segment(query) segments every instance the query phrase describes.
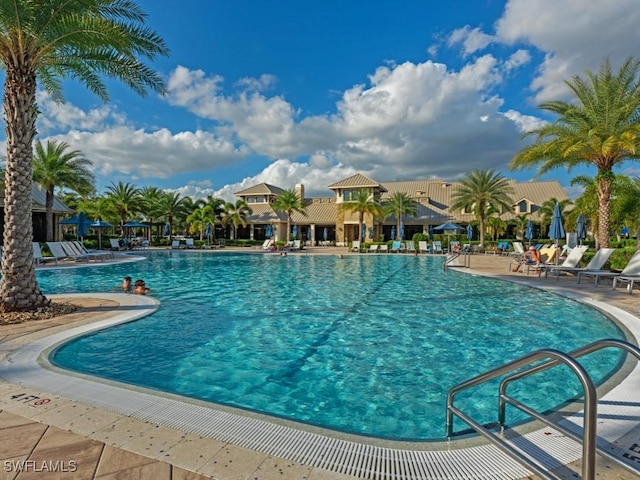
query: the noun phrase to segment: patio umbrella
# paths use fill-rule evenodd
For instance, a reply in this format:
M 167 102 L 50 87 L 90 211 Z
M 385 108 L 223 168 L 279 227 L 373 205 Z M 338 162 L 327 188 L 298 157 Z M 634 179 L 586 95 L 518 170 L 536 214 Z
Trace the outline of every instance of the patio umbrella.
M 362 223 L 361 228 L 361 240 L 364 241 L 366 237 L 366 224 L 364 223 Z
M 80 212 L 78 215 L 77 231 L 77 235 L 80 239 L 88 234 L 88 227 L 87 225 L 88 223 L 85 215 L 84 212 Z
M 399 234 L 400 240 L 403 240 L 405 235 L 405 228 L 403 223 L 401 221 L 399 229 Z
M 101 250 L 101 229 L 104 228 L 109 228 L 113 225 L 107 222 L 103 222 L 99 218 L 92 223 L 88 224 L 89 229 L 90 228 L 96 228 L 98 231 L 98 249 Z
M 297 240 L 298 233 L 298 229 L 297 225 L 294 225 L 292 228 L 291 234 L 295 240 L 296 238 Z
M 586 239 L 587 235 L 587 226 L 586 217 L 581 212 L 578 217 L 576 227 L 577 237 L 580 242 L 580 244 L 582 244 L 582 240 Z
M 267 238 L 271 238 L 273 235 L 273 228 L 271 224 L 268 224 L 265 230 L 265 237 Z
M 323 240 L 326 242 L 328 239 L 328 228 L 326 227 L 324 227 L 323 232 Z
M 307 240 L 311 240 L 311 234 L 312 236 L 311 228 L 308 228 L 307 231 Z
M 557 244 L 559 240 L 565 236 L 565 231 L 563 225 L 563 221 L 560 209 L 559 203 L 555 203 L 554 211 L 548 235 L 549 238 L 553 240 Z M 559 259 L 558 260 L 559 255 L 555 255 L 556 260 L 556 264 L 558 263 Z
M 391 239 L 394 240 L 395 240 L 395 235 L 396 231 L 395 226 L 392 226 L 391 231 Z
M 622 226 L 621 233 L 622 235 L 628 238 L 630 231 L 628 227 L 624 226 L 623 228 Z
M 531 245 L 531 241 L 534 235 L 533 228 L 533 224 L 531 220 L 529 219 L 527 223 L 525 232 L 524 236 L 529 242 L 529 246 Z
M 169 223 L 167 222 L 165 225 L 164 231 L 164 235 L 166 236 L 170 236 L 171 234 L 171 228 Z
M 62 220 L 58 223 L 61 225 L 77 225 L 78 221 L 78 216 L 73 216 L 67 219 L 63 220 Z
M 434 230 L 443 230 L 447 237 L 447 246 L 449 247 L 451 241 L 449 236 L 456 234 L 457 231 L 465 230 L 464 228 L 458 225 L 451 222 L 447 222 L 438 226 L 434 227 Z
M 430 225 L 429 228 L 429 236 L 432 241 L 434 234 L 434 229 L 432 225 Z
M 368 229 L 368 236 L 370 240 L 373 240 L 374 234 L 374 230 L 372 226 L 371 225 Z
M 473 237 L 473 228 L 469 223 L 467 226 L 467 234 L 466 232 L 467 240 L 470 241 L 471 241 Z
M 209 223 L 207 223 L 205 230 L 205 236 L 207 239 L 208 242 L 211 236 L 211 224 Z

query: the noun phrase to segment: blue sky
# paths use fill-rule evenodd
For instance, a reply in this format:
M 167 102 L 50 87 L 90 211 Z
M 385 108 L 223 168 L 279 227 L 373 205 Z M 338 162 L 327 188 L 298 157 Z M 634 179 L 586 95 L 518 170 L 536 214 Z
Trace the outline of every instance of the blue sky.
M 197 198 L 211 194 L 231 200 L 235 192 L 262 181 L 289 189 L 301 182 L 309 195 L 328 196 L 327 185 L 358 172 L 380 181 L 438 178 L 455 181 L 470 170 L 492 168 L 521 181 L 532 180 L 535 171 L 510 172 L 506 165 L 523 143 L 521 133 L 547 120 L 535 105 L 567 94 L 562 81 L 587 69 L 596 70 L 607 55 L 615 65 L 640 51 L 640 10 L 636 0 L 460 0 L 447 2 L 360 0 L 289 1 L 279 2 L 192 0 L 172 9 L 156 0 L 138 2 L 148 14 L 148 24 L 165 39 L 173 53 L 150 64 L 166 79 L 171 94 L 163 98 L 154 94 L 142 99 L 118 83 L 110 82 L 111 102 L 103 104 L 76 83 L 66 83 L 64 104 L 54 104 L 43 91 L 37 97 L 42 114 L 38 121 L 39 139 L 62 139 L 93 161 L 99 192 L 118 180 L 174 190 Z M 541 178 L 557 179 L 565 188 L 576 173 L 557 170 Z M 630 164 L 617 171 L 638 176 L 637 166 Z

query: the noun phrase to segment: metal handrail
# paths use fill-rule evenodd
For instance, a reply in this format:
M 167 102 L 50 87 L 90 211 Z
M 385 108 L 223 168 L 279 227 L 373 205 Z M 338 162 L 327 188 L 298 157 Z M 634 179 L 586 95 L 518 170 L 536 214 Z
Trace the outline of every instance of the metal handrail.
M 479 375 L 451 388 L 448 395 L 447 402 L 446 435 L 449 439 L 453 433 L 453 415 L 456 414 L 460 418 L 485 436 L 488 434 L 497 447 L 517 461 L 546 478 L 555 478 L 546 474 L 545 469 L 539 469 L 521 454 L 501 441 L 497 441 L 490 433 L 477 430 L 478 423 L 469 423 L 470 418 L 454 407 L 455 394 L 491 380 L 542 359 L 550 358 L 554 365 L 564 364 L 574 372 L 582 384 L 584 392 L 583 463 L 582 468 L 583 478 L 587 480 L 593 480 L 595 476 L 596 430 L 597 410 L 597 401 L 595 385 L 586 371 L 574 358 L 560 351 L 551 349 L 541 349 L 528 354 L 506 364 Z

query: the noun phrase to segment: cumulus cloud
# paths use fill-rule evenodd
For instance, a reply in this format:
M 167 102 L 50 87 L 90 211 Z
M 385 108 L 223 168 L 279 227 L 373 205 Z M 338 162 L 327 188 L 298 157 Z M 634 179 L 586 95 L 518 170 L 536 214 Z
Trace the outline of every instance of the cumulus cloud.
M 472 28 L 468 25 L 455 30 L 449 35 L 447 42 L 448 46 L 453 46 L 462 45 L 463 56 L 467 56 L 485 48 L 492 43 L 493 39 L 491 35 L 484 33 L 479 27 Z
M 535 101 L 539 102 L 560 98 L 568 93 L 564 80 L 583 73 L 585 69 L 597 70 L 605 57 L 609 57 L 615 65 L 624 59 L 637 53 L 640 48 L 640 32 L 637 27 L 640 22 L 640 11 L 636 0 L 618 0 L 614 2 L 603 2 L 599 0 L 539 0 L 535 2 L 528 0 L 508 0 L 504 13 L 496 23 L 496 40 L 508 44 L 524 43 L 535 47 L 544 54 L 544 59 L 531 86 L 536 95 Z

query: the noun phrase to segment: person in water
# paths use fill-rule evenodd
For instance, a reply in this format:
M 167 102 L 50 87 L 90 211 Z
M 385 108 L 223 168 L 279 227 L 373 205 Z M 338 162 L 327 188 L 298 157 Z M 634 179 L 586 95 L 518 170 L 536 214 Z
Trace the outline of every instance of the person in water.
M 123 293 L 131 293 L 132 287 L 132 279 L 130 276 L 125 276 L 121 285 L 121 289 Z
M 134 294 L 138 294 L 145 295 L 150 292 L 150 290 L 142 279 L 138 279 L 135 283 L 135 287 L 133 291 Z

